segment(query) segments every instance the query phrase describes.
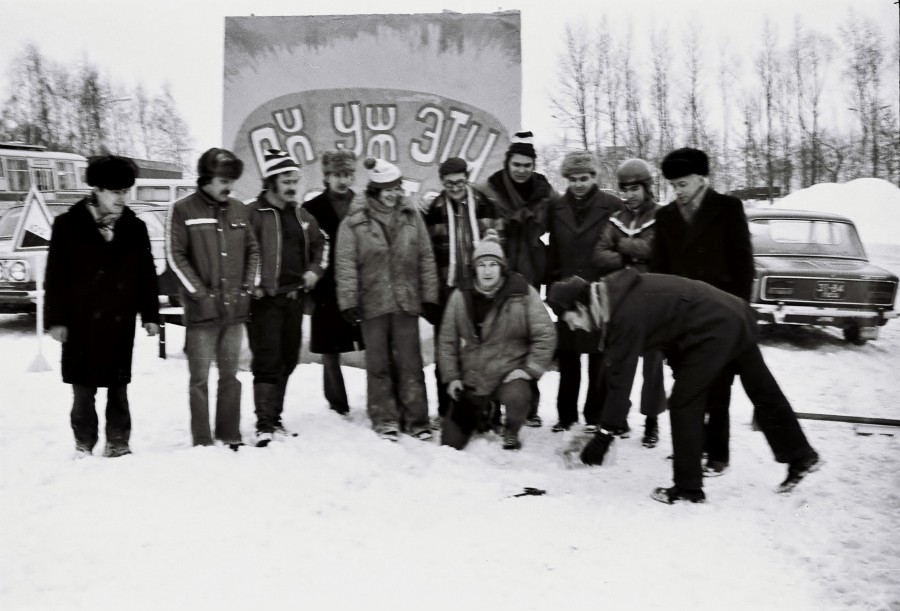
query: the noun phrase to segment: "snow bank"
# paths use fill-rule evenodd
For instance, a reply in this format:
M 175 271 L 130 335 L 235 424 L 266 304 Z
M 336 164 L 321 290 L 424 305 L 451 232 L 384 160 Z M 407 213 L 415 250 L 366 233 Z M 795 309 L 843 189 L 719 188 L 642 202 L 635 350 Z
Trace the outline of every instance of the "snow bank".
M 845 183 L 820 183 L 790 194 L 775 203 L 772 207 L 790 209 L 811 210 L 838 214 L 848 217 L 854 221 L 864 244 L 900 244 L 900 189 L 885 180 L 873 178 L 862 178 Z

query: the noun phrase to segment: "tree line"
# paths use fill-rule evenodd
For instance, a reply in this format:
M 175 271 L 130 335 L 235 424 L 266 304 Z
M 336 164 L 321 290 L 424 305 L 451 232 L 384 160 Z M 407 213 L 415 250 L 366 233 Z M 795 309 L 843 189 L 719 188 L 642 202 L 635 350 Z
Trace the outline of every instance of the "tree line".
M 565 49 L 557 59 L 558 78 L 551 97 L 551 108 L 567 134 L 561 146 L 547 149 L 548 157 L 558 156 L 560 148 L 577 146 L 597 152 L 602 161 L 605 184 L 614 187 L 613 171 L 622 158 L 639 157 L 657 164 L 671 149 L 688 145 L 708 151 L 717 185 L 724 191 L 763 187 L 770 196 L 822 182 L 840 182 L 860 177 L 879 177 L 900 185 L 900 125 L 898 121 L 898 40 L 887 41 L 880 25 L 867 18 L 851 13 L 839 29 L 839 39 L 804 26 L 798 17 L 788 37 L 782 37 L 773 21 L 765 19 L 755 50 L 738 52 L 726 39 L 715 48 L 706 33 L 695 25 L 678 38 L 665 29 L 652 29 L 644 54 L 636 54 L 633 31 L 615 32 L 604 18 L 597 27 L 568 25 L 565 35 Z
M 54 61 L 44 56 L 36 45 L 28 44 L 10 62 L 8 72 L 9 89 L 3 97 L 3 106 L 0 110 L 0 140 L 42 145 L 49 149 L 86 155 L 115 154 L 175 163 L 190 172 L 192 141 L 188 126 L 179 112 L 168 83 L 157 93 L 149 91 L 141 84 L 131 88 L 102 75 L 96 65 L 85 59 L 67 64 Z

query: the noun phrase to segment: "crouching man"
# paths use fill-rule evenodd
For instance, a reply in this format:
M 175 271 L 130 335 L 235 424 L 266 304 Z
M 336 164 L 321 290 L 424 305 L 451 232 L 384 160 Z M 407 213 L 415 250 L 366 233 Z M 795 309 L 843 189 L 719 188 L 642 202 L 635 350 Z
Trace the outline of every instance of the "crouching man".
M 461 288 L 451 295 L 440 326 L 440 346 L 438 370 L 452 402 L 442 424 L 442 444 L 462 450 L 476 430 L 486 430 L 490 419 L 490 411 L 497 402 L 506 407 L 506 421 L 503 436 L 503 449 L 520 449 L 519 431 L 528 415 L 532 399 L 532 386 L 550 366 L 556 343 L 555 328 L 538 294 L 519 273 L 506 272 L 506 261 L 496 232 L 490 229 L 473 249 L 474 280 L 472 288 Z
M 674 456 L 674 487 L 655 489 L 652 498 L 670 504 L 682 500 L 704 502 L 702 460 L 705 405 L 710 386 L 725 367 L 732 367 L 738 372 L 747 395 L 754 406 L 757 421 L 778 462 L 789 464 L 787 476 L 778 489 L 786 493 L 822 463 L 808 442 L 790 405 L 765 363 L 757 344 L 757 326 L 753 311 L 743 300 L 702 282 L 669 275 L 641 274 L 631 268 L 612 273 L 594 284 L 577 277 L 554 284 L 547 295 L 548 303 L 562 320 L 573 329 L 600 330 L 607 357 L 608 394 L 601 421 L 614 426 L 626 415 L 637 362 L 640 355 L 655 349 L 663 350 L 673 371 L 675 381 L 669 400 Z M 582 451 L 581 460 L 586 464 L 601 464 L 614 436 L 602 428 Z

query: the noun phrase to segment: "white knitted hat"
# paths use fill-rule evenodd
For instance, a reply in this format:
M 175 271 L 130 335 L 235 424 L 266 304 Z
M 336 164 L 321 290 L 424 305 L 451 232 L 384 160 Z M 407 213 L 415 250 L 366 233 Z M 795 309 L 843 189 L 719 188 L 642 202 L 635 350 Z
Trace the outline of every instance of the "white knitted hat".
M 300 166 L 288 153 L 277 149 L 268 149 L 265 153 L 262 168 L 262 174 L 264 179 L 281 173 L 293 171 L 300 172 Z

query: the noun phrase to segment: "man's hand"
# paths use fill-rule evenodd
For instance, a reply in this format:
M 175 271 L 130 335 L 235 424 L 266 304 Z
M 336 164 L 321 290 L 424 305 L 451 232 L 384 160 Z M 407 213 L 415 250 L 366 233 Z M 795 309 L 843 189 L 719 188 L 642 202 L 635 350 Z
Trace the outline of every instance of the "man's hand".
M 507 383 L 517 379 L 522 379 L 527 381 L 531 381 L 532 377 L 528 373 L 521 369 L 515 369 L 506 375 L 503 380 L 503 383 Z
M 55 326 L 50 326 L 49 333 L 53 339 L 61 343 L 65 343 L 67 341 L 68 331 L 67 327 L 59 325 Z
M 361 322 L 361 318 L 360 309 L 354 307 L 342 311 L 341 313 L 346 322 L 352 325 L 357 325 Z
M 156 336 L 159 332 L 159 327 L 156 323 L 152 323 L 148 322 L 143 324 L 143 326 L 148 336 Z
M 312 291 L 316 285 L 318 281 L 319 277 L 315 272 L 311 271 L 306 271 L 303 275 L 303 281 L 304 283 L 303 287 L 305 291 Z
M 454 380 L 447 385 L 447 394 L 455 401 L 459 401 L 464 391 L 464 386 L 461 380 Z

